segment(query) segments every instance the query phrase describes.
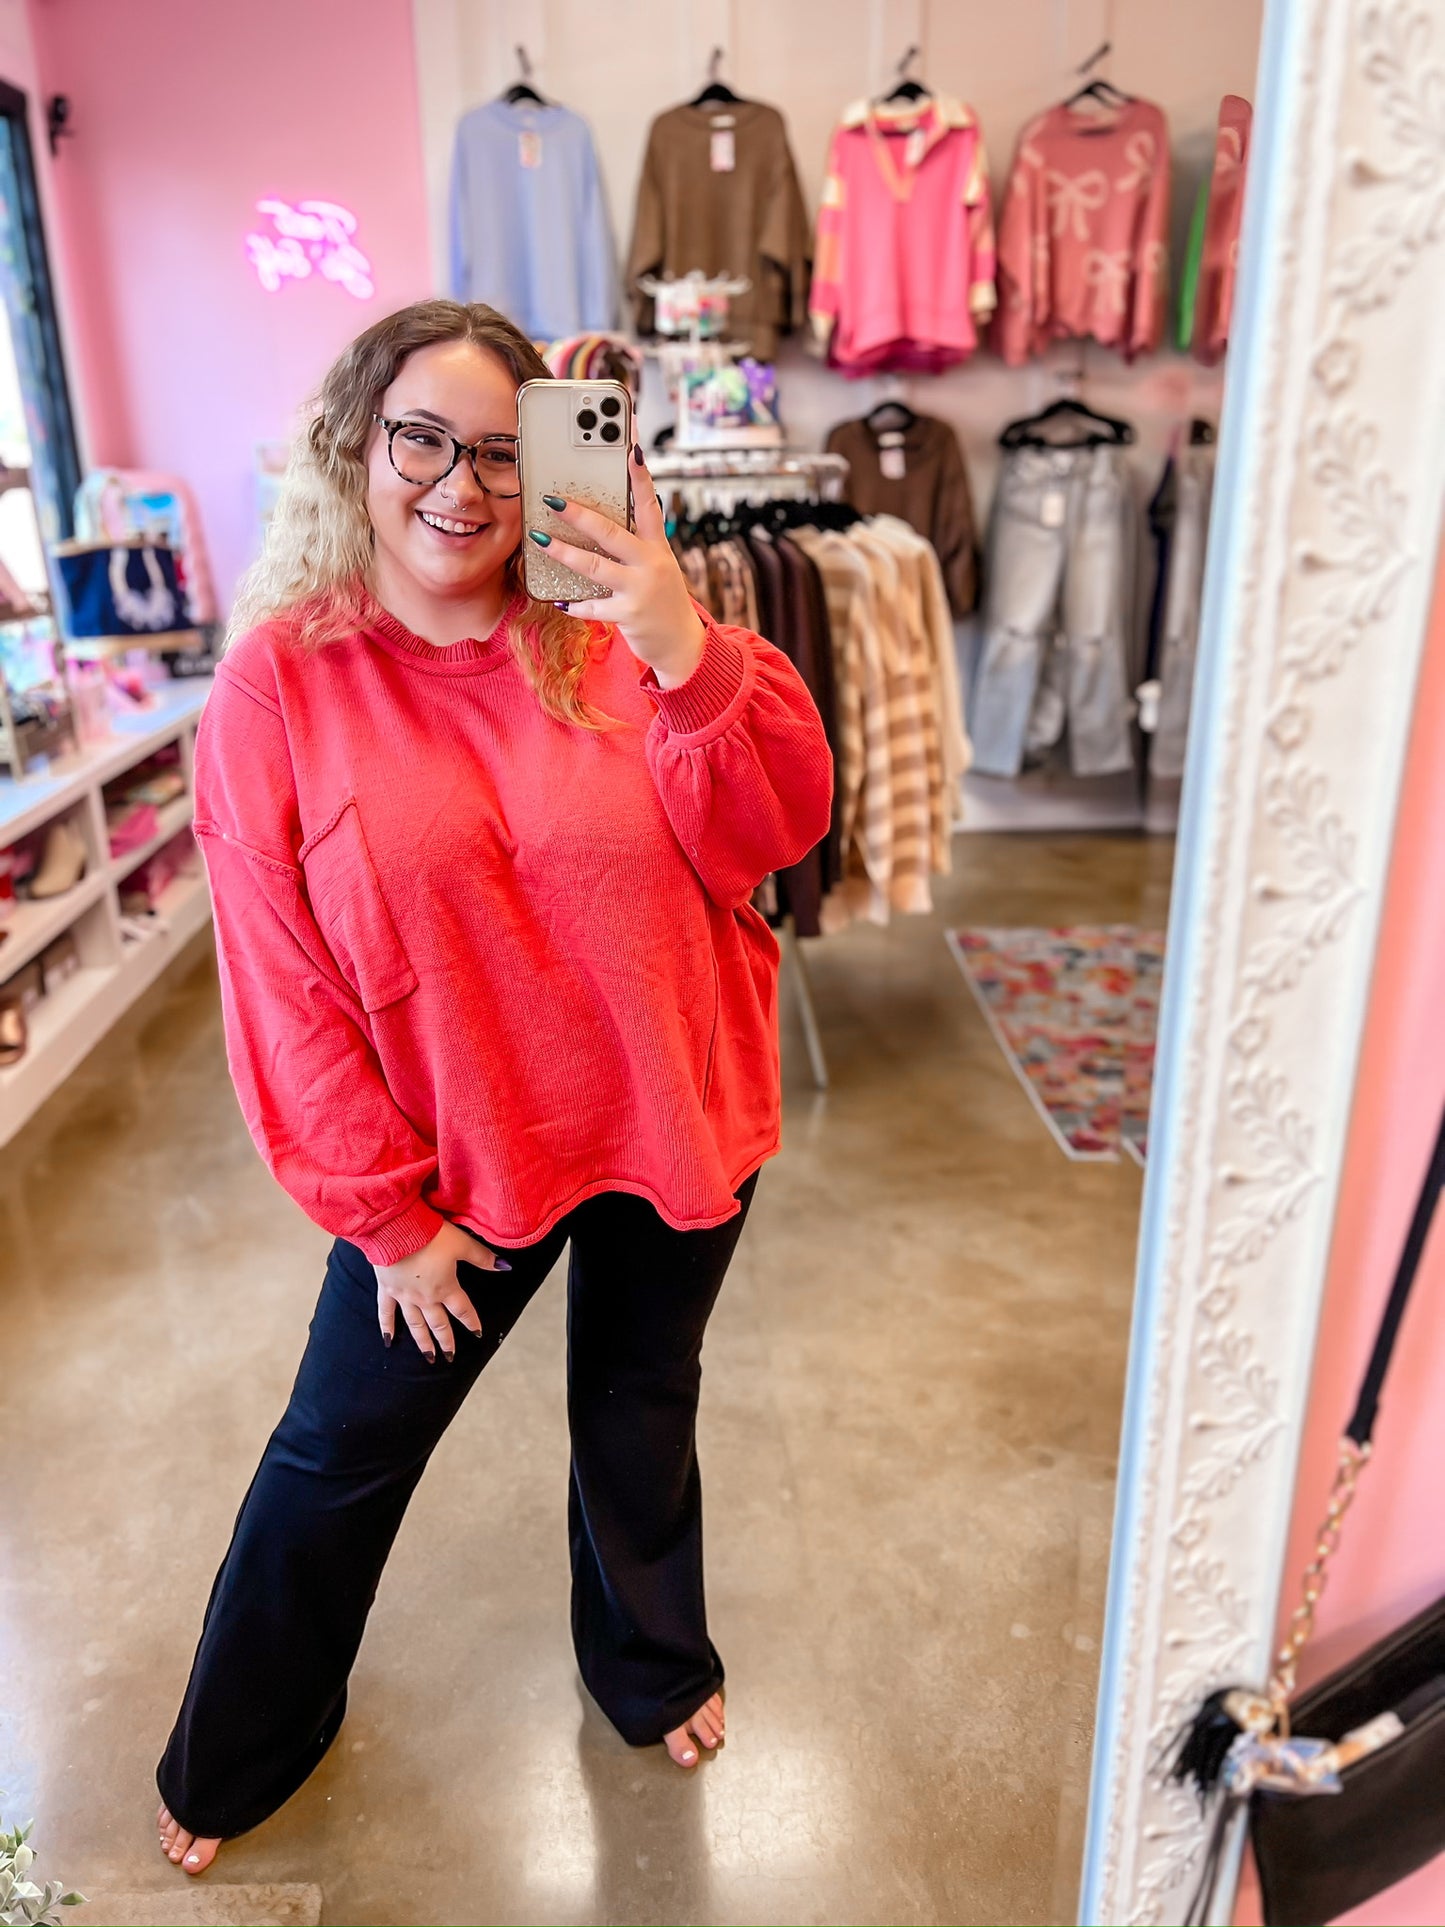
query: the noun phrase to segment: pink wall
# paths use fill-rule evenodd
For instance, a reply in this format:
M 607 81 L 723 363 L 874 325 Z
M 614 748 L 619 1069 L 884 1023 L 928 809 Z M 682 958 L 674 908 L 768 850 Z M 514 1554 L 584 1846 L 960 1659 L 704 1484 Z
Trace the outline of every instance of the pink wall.
M 1445 764 L 1445 566 L 1443 556 L 1412 735 L 1338 1212 L 1279 1620 L 1281 1640 L 1331 1487 L 1338 1438 L 1350 1413 L 1445 1102 Z M 1331 1671 L 1445 1591 L 1445 1394 L 1445 1223 L 1437 1217 L 1402 1330 L 1367 1467 L 1317 1614 L 1317 1635 L 1301 1662 L 1302 1686 Z M 1445 1857 L 1344 1919 L 1406 1927 L 1445 1920 Z M 1258 1891 L 1250 1878 L 1242 1888 L 1236 1921 L 1258 1922 Z
M 253 449 L 257 441 L 289 438 L 298 407 L 339 347 L 369 322 L 431 290 L 410 0 L 124 0 L 29 0 L 42 91 L 70 95 L 74 130 L 51 171 L 51 243 L 85 435 L 83 460 L 173 471 L 197 488 L 222 600 L 255 549 Z M 375 295 L 364 302 L 318 277 L 264 292 L 247 258 L 243 236 L 256 225 L 255 202 L 265 196 L 339 201 L 359 216 L 358 242 L 374 264 Z

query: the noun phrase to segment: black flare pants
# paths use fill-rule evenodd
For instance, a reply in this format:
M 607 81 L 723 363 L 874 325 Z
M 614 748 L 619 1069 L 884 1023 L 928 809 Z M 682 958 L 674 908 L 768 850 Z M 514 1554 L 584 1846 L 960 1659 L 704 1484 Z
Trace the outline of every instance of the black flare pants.
M 456 1362 L 428 1364 L 398 1316 L 396 1341 L 385 1349 L 377 1320 L 375 1272 L 357 1247 L 335 1242 L 292 1395 L 241 1505 L 230 1547 L 214 1582 L 187 1691 L 156 1777 L 163 1801 L 183 1827 L 201 1837 L 231 1837 L 261 1823 L 302 1784 L 330 1746 L 345 1716 L 347 1683 L 388 1553 L 428 1459 L 474 1383 L 571 1239 L 568 1291 L 568 1402 L 572 1452 L 569 1502 L 573 1640 L 583 1682 L 626 1741 L 651 1744 L 691 1716 L 723 1683 L 723 1666 L 706 1633 L 701 1502 L 695 1435 L 703 1335 L 751 1202 L 756 1175 L 737 1194 L 743 1210 L 718 1228 L 677 1232 L 643 1198 L 608 1192 L 579 1204 L 538 1244 L 505 1251 L 511 1272 L 457 1267 L 482 1321 L 481 1339 L 455 1325 Z

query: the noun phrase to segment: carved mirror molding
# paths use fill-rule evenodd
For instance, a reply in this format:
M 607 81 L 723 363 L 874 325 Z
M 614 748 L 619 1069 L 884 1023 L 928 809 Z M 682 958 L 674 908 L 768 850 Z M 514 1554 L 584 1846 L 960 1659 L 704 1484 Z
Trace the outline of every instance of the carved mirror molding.
M 1185 1714 L 1215 1685 L 1266 1678 L 1333 1215 L 1440 530 L 1445 473 L 1445 0 L 1268 0 L 1183 816 L 1180 831 L 1144 1208 L 1081 1916 L 1087 1922 L 1177 1922 L 1193 1885 L 1204 1829 L 1193 1798 L 1159 1784 L 1159 1755 Z

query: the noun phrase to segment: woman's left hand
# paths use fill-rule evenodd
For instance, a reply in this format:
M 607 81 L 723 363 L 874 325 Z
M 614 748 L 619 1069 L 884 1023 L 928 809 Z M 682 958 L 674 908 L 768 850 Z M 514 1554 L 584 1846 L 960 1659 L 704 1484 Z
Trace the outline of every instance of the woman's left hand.
M 634 446 L 630 466 L 636 530 L 635 534 L 598 511 L 554 497 L 544 498 L 558 519 L 600 546 L 601 554 L 535 530 L 527 533 L 565 566 L 611 591 L 610 596 L 572 602 L 568 607 L 572 616 L 614 624 L 636 657 L 652 667 L 662 688 L 672 688 L 689 678 L 701 658 L 706 634 L 667 538 L 664 516 L 639 446 Z

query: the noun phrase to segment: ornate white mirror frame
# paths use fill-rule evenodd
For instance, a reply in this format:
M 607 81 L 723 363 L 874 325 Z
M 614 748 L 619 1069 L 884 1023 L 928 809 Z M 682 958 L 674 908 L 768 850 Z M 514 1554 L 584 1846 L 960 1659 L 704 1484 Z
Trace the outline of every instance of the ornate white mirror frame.
M 1184 807 L 1179 840 L 1125 1413 L 1081 1913 L 1085 1923 L 1179 1921 L 1191 1889 L 1204 1828 L 1192 1797 L 1159 1784 L 1159 1756 L 1184 1714 L 1217 1684 L 1266 1678 L 1325 1268 L 1412 705 L 1436 564 L 1445 477 L 1445 0 L 1268 0 Z M 1232 1878 L 1218 1901 L 1228 1920 Z

